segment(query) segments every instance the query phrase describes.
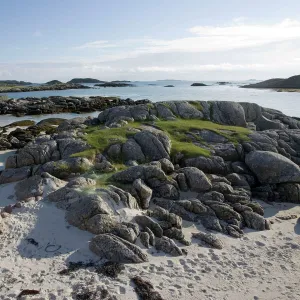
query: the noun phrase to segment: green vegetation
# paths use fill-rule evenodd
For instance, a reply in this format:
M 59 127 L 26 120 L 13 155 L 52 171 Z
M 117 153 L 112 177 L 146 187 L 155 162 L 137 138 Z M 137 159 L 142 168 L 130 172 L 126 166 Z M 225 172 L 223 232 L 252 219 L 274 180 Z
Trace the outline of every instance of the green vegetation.
M 107 173 L 99 173 L 94 171 L 91 173 L 89 175 L 90 178 L 95 180 L 96 182 L 96 187 L 106 187 L 109 185 L 116 185 L 116 183 L 112 180 L 112 176 L 116 173 L 124 170 L 128 168 L 128 167 L 123 164 L 116 164 L 118 163 L 114 164 L 115 170 L 111 172 Z
M 156 127 L 162 130 L 170 137 L 172 145 L 171 155 L 174 155 L 179 152 L 183 153 L 187 157 L 204 156 L 209 157 L 211 154 L 209 147 L 201 137 L 195 133 L 195 130 L 209 130 L 226 138 L 231 142 L 236 143 L 247 140 L 250 132 L 247 128 L 217 124 L 212 122 L 194 119 L 190 120 L 180 119 L 179 118 L 173 121 L 165 121 L 161 120 L 154 123 Z M 141 128 L 142 123 L 134 122 L 119 128 L 111 128 L 101 129 L 97 126 L 90 127 L 86 130 L 86 134 L 84 138 L 91 147 L 92 148 L 72 155 L 74 157 L 85 157 L 93 160 L 98 153 L 103 153 L 112 143 L 122 143 L 126 142 L 127 138 L 135 133 L 134 128 L 136 129 Z M 194 143 L 199 142 L 203 147 Z
M 119 128 L 111 128 L 101 129 L 97 126 L 89 127 L 86 131 L 86 135 L 83 137 L 92 148 L 79 153 L 73 154 L 72 157 L 86 157 L 90 159 L 94 158 L 96 154 L 104 152 L 109 145 L 116 143 L 122 143 L 126 142 L 127 138 L 135 133 L 134 131 L 130 130 L 130 128 L 140 128 L 141 124 L 137 122 L 134 122 Z
M 10 124 L 4 127 L 8 127 L 23 126 L 31 126 L 35 125 L 35 122 L 31 120 L 20 120 L 22 121 L 17 121 Z
M 173 121 L 159 121 L 155 122 L 156 126 L 168 134 L 172 142 L 172 149 L 171 154 L 173 155 L 179 152 L 183 153 L 186 157 L 205 156 L 210 156 L 210 152 L 208 149 L 202 148 L 192 143 L 195 139 L 201 142 L 201 138 L 194 134 L 193 133 L 194 130 L 203 130 L 203 129 L 212 131 L 227 138 L 230 142 L 236 143 L 239 141 L 248 139 L 248 135 L 251 131 L 246 128 L 234 126 L 230 126 L 217 124 L 209 121 L 197 120 L 195 119 L 189 120 L 178 119 Z M 192 137 L 187 136 L 187 133 L 191 133 Z
M 0 101 L 4 101 L 9 99 L 10 98 L 6 95 L 0 95 Z
M 190 104 L 196 108 L 197 110 L 202 111 L 203 111 L 203 106 L 197 101 L 189 101 L 189 105 Z

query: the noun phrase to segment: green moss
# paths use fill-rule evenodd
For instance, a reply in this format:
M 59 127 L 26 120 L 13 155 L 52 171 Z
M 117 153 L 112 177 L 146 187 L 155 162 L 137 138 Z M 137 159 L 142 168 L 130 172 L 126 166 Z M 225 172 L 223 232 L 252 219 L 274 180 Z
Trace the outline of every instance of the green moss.
M 190 104 L 196 108 L 197 110 L 202 111 L 203 111 L 203 106 L 201 105 L 199 101 L 189 101 L 189 105 Z
M 86 136 L 85 134 L 84 139 L 92 148 L 79 153 L 73 154 L 72 157 L 81 157 L 94 158 L 96 154 L 104 152 L 108 147 L 110 145 L 116 143 L 125 143 L 128 137 L 134 134 L 134 131 L 131 131 L 130 128 L 139 128 L 141 124 L 136 122 L 134 122 L 119 128 L 108 128 L 102 129 L 97 126 L 89 127 L 86 131 Z
M 193 141 L 192 137 L 188 137 L 187 134 L 189 131 L 194 137 L 195 135 L 191 132 L 194 130 L 204 130 L 202 129 L 210 130 L 225 137 L 230 141 L 236 143 L 242 140 L 247 140 L 250 130 L 242 127 L 222 125 L 207 121 L 193 119 L 189 120 L 178 119 L 173 121 L 159 121 L 155 122 L 156 126 L 168 134 L 172 142 L 172 150 L 171 154 L 175 154 L 181 151 L 186 157 L 205 156 L 210 156 L 210 151 L 204 148 L 199 147 L 191 142 Z M 197 137 L 196 140 L 202 142 L 201 138 Z
M 35 122 L 31 120 L 19 120 L 21 121 L 17 121 L 10 124 L 4 127 L 8 127 L 23 126 L 31 126 L 35 125 Z
M 0 101 L 4 101 L 9 99 L 7 95 L 0 95 Z
M 207 157 L 211 155 L 208 144 L 192 131 L 199 130 L 210 130 L 225 137 L 230 141 L 234 143 L 237 143 L 241 141 L 248 140 L 248 136 L 251 131 L 242 127 L 222 125 L 207 121 L 194 119 L 188 120 L 178 118 L 178 119 L 170 121 L 165 121 L 161 120 L 154 123 L 155 126 L 165 132 L 170 137 L 172 144 L 171 154 L 172 156 L 179 152 L 183 153 L 186 157 L 205 156 Z M 90 159 L 94 159 L 96 154 L 103 153 L 112 143 L 123 143 L 132 135 L 136 132 L 130 129 L 134 128 L 140 128 L 143 124 L 136 122 L 134 122 L 119 128 L 108 128 L 102 129 L 97 126 L 90 127 L 86 130 L 86 134 L 84 138 L 91 147 L 92 148 L 72 155 L 74 157 L 86 157 Z M 204 148 L 194 144 L 195 140 L 205 146 Z
M 147 103 L 148 110 L 154 109 L 155 108 L 153 103 Z

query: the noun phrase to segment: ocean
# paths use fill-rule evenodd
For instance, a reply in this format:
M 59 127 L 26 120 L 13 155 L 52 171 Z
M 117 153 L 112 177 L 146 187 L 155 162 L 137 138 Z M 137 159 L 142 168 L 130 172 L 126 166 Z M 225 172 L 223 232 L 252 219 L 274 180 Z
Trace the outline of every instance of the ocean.
M 163 81 L 131 82 L 135 87 L 128 87 L 84 89 L 53 91 L 30 92 L 14 93 L 7 93 L 8 96 L 13 98 L 34 97 L 63 96 L 95 96 L 99 95 L 104 96 L 117 96 L 124 99 L 129 98 L 134 100 L 143 99 L 148 99 L 154 102 L 160 101 L 183 100 L 200 100 L 209 101 L 216 100 L 225 101 L 248 102 L 256 103 L 261 106 L 276 109 L 281 111 L 287 115 L 296 117 L 300 117 L 300 93 L 277 92 L 273 90 L 263 89 L 248 89 L 240 88 L 241 85 L 252 83 L 254 81 L 238 82 L 231 82 L 225 85 L 220 85 L 216 82 L 198 81 L 209 85 L 201 87 L 192 87 L 190 81 L 165 80 Z M 0 126 L 16 120 L 26 119 L 30 119 L 38 121 L 47 117 L 54 117 L 71 118 L 79 115 L 71 114 L 59 114 L 44 116 L 26 116 L 21 118 L 17 118 L 12 116 L 0 116 Z M 92 115 L 96 116 L 98 112 L 92 113 L 83 115 Z M 165 87 L 165 85 L 174 85 L 174 87 Z M 87 84 L 85 85 L 93 86 L 93 84 Z

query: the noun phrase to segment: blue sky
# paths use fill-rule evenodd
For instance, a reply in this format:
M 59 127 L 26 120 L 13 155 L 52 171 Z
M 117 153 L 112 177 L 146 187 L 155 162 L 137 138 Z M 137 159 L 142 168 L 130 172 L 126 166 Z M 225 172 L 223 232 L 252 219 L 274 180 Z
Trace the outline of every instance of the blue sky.
M 270 0 L 234 1 L 166 0 L 138 1 L 134 0 L 88 1 L 70 0 L 34 1 L 1 0 L 0 21 L 1 42 L 0 53 L 0 79 L 15 79 L 42 82 L 52 79 L 67 80 L 74 77 L 93 77 L 105 80 L 125 79 L 134 80 L 149 80 L 169 78 L 195 80 L 233 80 L 255 78 L 283 77 L 300 73 L 300 1 L 292 0 L 286 1 Z

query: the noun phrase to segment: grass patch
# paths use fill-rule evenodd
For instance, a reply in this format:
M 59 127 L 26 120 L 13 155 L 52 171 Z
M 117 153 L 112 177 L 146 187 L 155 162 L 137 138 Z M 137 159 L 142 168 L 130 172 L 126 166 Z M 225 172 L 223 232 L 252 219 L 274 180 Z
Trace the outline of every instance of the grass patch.
M 31 126 L 35 125 L 35 122 L 31 120 L 20 120 L 22 121 L 17 121 L 10 124 L 4 127 L 8 127 L 23 126 Z
M 199 136 L 192 131 L 197 130 L 210 130 L 226 138 L 231 142 L 236 143 L 247 140 L 251 131 L 246 128 L 234 126 L 221 125 L 208 121 L 194 119 L 188 120 L 179 118 L 173 121 L 165 121 L 161 120 L 154 122 L 155 126 L 165 132 L 170 138 L 172 143 L 171 156 L 173 156 L 179 152 L 183 153 L 186 157 L 204 156 L 209 157 L 211 154 L 210 150 L 206 148 L 210 146 Z M 135 134 L 135 131 L 129 130 L 133 128 L 140 128 L 143 123 L 135 122 L 119 128 L 111 128 L 101 129 L 97 126 L 90 127 L 86 129 L 86 134 L 84 138 L 91 147 L 92 148 L 72 155 L 72 157 L 84 157 L 93 160 L 98 153 L 103 153 L 111 144 L 118 143 L 124 143 L 131 136 Z M 204 147 L 194 144 L 195 141 L 201 143 Z
M 111 144 L 118 143 L 125 143 L 128 137 L 134 134 L 135 132 L 129 129 L 134 128 L 140 128 L 141 124 L 137 122 L 134 122 L 119 128 L 109 128 L 101 129 L 97 126 L 90 127 L 85 130 L 86 134 L 83 138 L 92 148 L 72 155 L 72 157 L 79 157 L 94 158 L 96 154 L 104 152 Z
M 251 131 L 246 128 L 234 126 L 221 125 L 208 121 L 199 120 L 195 119 L 189 120 L 178 119 L 173 121 L 156 121 L 155 124 L 157 127 L 166 132 L 169 136 L 172 142 L 172 150 L 171 154 L 173 155 L 179 152 L 183 153 L 186 157 L 205 156 L 210 156 L 210 151 L 204 148 L 199 147 L 192 143 L 192 138 L 187 136 L 186 134 L 194 130 L 210 130 L 214 132 L 227 138 L 230 142 L 236 143 L 243 140 L 247 140 L 249 135 Z M 202 140 L 196 139 L 197 140 L 201 141 Z
M 189 101 L 189 104 L 195 107 L 197 110 L 202 111 L 203 111 L 203 106 L 197 101 Z
M 0 101 L 4 101 L 9 99 L 10 98 L 6 95 L 0 95 Z

